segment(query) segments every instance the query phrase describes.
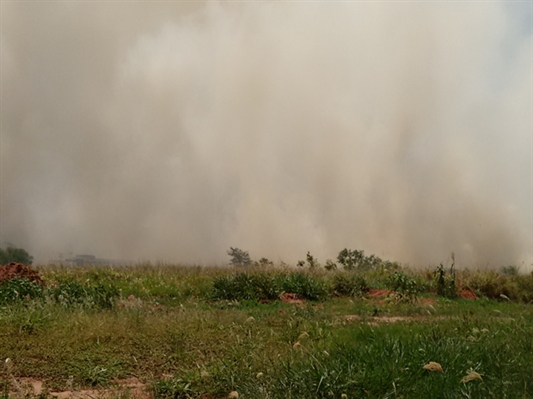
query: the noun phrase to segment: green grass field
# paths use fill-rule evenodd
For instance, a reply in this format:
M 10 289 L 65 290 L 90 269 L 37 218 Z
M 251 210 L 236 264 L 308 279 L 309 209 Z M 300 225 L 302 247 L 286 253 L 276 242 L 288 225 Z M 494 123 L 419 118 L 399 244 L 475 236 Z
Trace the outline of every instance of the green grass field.
M 43 382 L 47 388 L 40 396 L 45 397 L 56 391 L 111 387 L 117 379 L 135 377 L 145 384 L 152 398 L 226 398 L 233 391 L 245 398 L 533 398 L 533 275 L 518 275 L 493 272 L 460 272 L 454 277 L 430 270 L 414 272 L 400 267 L 378 267 L 363 271 L 348 271 L 300 268 L 210 268 L 146 265 L 126 268 L 42 266 L 38 270 L 45 283 L 44 288 L 24 280 L 13 280 L 0 286 L 0 355 L 4 365 L 0 380 L 3 398 L 24 395 L 13 384 L 29 377 Z M 432 371 L 429 362 L 438 362 L 443 371 Z M 461 298 L 464 292 L 477 295 L 478 299 Z M 114 395 L 128 398 L 128 391 Z

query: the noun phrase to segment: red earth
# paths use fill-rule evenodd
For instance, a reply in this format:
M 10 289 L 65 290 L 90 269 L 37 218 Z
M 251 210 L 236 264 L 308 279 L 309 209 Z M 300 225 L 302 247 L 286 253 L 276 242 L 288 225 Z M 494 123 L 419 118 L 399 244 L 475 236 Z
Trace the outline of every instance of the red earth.
M 20 263 L 13 262 L 6 265 L 0 267 L 0 282 L 5 281 L 11 280 L 15 278 L 25 278 L 34 282 L 40 285 L 44 285 L 44 284 L 37 271 L 36 271 L 25 265 Z

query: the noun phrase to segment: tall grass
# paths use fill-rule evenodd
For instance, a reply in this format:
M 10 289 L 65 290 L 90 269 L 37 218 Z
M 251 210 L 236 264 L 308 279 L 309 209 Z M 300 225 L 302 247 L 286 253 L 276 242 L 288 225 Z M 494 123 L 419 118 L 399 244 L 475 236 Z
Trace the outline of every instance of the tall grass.
M 44 378 L 51 389 L 64 389 L 71 375 L 76 387 L 106 386 L 115 378 L 137 376 L 152 387 L 152 394 L 159 398 L 221 398 L 236 390 L 244 398 L 374 398 L 467 398 L 532 398 L 533 310 L 527 303 L 532 302 L 533 275 L 512 275 L 493 272 L 457 272 L 454 277 L 457 291 L 468 289 L 477 293 L 479 300 L 450 299 L 448 295 L 438 296 L 438 280 L 432 270 L 421 271 L 393 268 L 374 268 L 368 271 L 274 268 L 193 268 L 145 265 L 131 268 L 41 268 L 40 272 L 46 284 L 44 288 L 24 280 L 16 280 L 0 285 L 0 359 L 12 358 L 12 376 Z M 365 295 L 373 288 L 394 290 L 409 299 L 405 301 L 390 301 Z M 279 301 L 283 293 L 291 293 L 305 301 L 296 305 Z M 431 361 L 440 363 L 445 373 L 431 372 L 422 367 Z M 478 372 L 482 379 L 460 382 L 469 372 Z M 386 324 L 388 317 L 407 316 L 395 324 Z M 430 301 L 410 300 L 410 293 L 416 298 L 423 296 Z

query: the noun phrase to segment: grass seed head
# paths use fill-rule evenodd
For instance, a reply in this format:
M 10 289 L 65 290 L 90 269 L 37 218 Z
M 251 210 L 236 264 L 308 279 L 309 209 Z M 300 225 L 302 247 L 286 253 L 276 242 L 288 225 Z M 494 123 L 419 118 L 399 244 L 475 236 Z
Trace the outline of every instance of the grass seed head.
M 237 391 L 233 391 L 228 394 L 228 399 L 238 399 L 239 397 L 239 395 Z
M 466 383 L 475 380 L 482 380 L 482 378 L 480 374 L 471 369 L 467 371 L 467 375 L 462 378 L 461 381 L 462 383 Z
M 437 372 L 444 373 L 442 366 L 439 363 L 431 361 L 432 362 L 430 362 L 423 366 L 423 369 L 434 372 Z

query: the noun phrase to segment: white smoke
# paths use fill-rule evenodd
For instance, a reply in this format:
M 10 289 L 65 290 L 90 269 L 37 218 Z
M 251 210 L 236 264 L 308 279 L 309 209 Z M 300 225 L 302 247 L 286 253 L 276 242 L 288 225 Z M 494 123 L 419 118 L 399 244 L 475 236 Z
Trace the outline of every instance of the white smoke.
M 2 170 L 1 237 L 39 254 L 65 250 L 94 253 L 106 257 L 191 262 L 225 262 L 230 245 L 249 250 L 252 256 L 292 262 L 310 252 L 324 260 L 346 247 L 420 265 L 447 260 L 452 250 L 463 267 L 531 262 L 531 107 L 531 31 L 515 10 L 502 3 L 212 3 L 196 4 L 63 3 L 31 4 L 4 4 L 2 47 Z

